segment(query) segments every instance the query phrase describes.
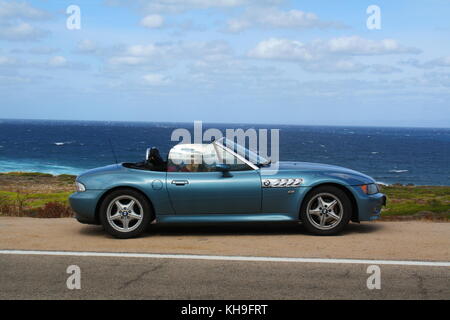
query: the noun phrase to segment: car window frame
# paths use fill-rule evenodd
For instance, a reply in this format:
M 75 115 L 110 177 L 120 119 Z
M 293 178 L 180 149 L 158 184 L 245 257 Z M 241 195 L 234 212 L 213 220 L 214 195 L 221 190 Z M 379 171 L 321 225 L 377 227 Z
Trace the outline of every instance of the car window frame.
M 254 164 L 250 161 L 245 158 L 232 150 L 221 144 L 216 141 L 215 141 L 211 143 L 213 146 L 216 153 L 217 157 L 220 161 L 224 161 L 221 158 L 220 153 L 217 148 L 219 148 L 230 154 L 235 158 L 236 158 L 242 162 L 250 168 L 247 170 L 229 170 L 233 172 L 242 171 L 252 171 L 259 170 L 259 167 Z M 168 171 L 169 167 L 167 167 L 166 172 L 169 173 L 181 173 L 185 174 L 194 173 L 205 173 L 218 172 L 216 171 Z M 168 162 L 169 164 L 170 156 L 170 151 L 169 149 L 168 158 Z M 203 156 L 202 154 L 202 158 L 203 160 Z
M 260 168 L 254 164 L 250 161 L 246 159 L 246 158 L 235 152 L 219 142 L 215 141 L 214 140 L 213 145 L 216 147 L 218 147 L 224 150 L 232 155 L 236 158 L 243 162 L 247 165 L 253 170 L 257 170 Z M 218 156 L 219 158 L 219 154 L 216 149 Z

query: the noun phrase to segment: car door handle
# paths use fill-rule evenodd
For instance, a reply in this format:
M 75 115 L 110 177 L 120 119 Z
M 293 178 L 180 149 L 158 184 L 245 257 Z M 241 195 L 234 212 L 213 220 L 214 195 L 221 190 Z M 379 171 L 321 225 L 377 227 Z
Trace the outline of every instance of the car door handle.
M 183 186 L 190 183 L 188 182 L 190 181 L 184 180 L 172 180 L 172 182 L 171 183 L 176 185 L 179 186 Z

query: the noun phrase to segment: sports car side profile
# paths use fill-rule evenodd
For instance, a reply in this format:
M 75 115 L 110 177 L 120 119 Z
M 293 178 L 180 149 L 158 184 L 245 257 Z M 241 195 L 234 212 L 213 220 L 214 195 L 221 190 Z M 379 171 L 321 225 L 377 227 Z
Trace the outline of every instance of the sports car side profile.
M 136 237 L 146 230 L 151 223 L 228 222 L 254 222 L 297 221 L 302 223 L 308 231 L 320 235 L 329 235 L 340 233 L 350 221 L 358 222 L 378 219 L 386 199 L 373 179 L 359 172 L 336 166 L 302 162 L 279 162 L 275 164 L 230 140 L 223 139 L 206 144 L 178 144 L 171 149 L 165 162 L 156 148 L 147 150 L 146 160 L 139 163 L 122 163 L 90 170 L 77 177 L 76 183 L 77 191 L 69 197 L 78 222 L 90 224 L 102 224 L 107 232 L 115 237 L 122 238 Z

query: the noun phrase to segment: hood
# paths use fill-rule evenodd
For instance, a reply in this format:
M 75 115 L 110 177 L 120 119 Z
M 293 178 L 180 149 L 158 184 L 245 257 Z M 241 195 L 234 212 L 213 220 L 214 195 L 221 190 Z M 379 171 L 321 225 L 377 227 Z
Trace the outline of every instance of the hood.
M 325 164 L 304 162 L 278 161 L 280 162 L 274 164 L 269 168 L 261 170 L 263 176 L 268 176 L 294 178 L 302 178 L 306 181 L 304 185 L 312 185 L 319 181 L 322 182 L 326 181 L 343 183 L 349 185 L 357 185 L 375 183 L 374 179 L 360 172 L 339 166 Z

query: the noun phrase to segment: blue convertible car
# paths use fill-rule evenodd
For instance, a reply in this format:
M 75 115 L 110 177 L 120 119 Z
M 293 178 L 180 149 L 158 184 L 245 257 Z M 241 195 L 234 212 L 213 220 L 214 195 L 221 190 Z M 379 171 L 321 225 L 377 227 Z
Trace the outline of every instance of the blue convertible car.
M 276 166 L 249 150 L 229 140 L 222 139 L 208 144 L 178 144 L 170 150 L 167 161 L 163 160 L 156 148 L 148 149 L 145 161 L 138 163 L 121 163 L 91 170 L 77 177 L 76 184 L 77 192 L 71 195 L 70 202 L 79 222 L 91 224 L 102 224 L 107 232 L 118 238 L 128 238 L 137 236 L 147 229 L 152 222 L 163 223 L 213 222 L 300 221 L 310 232 L 320 235 L 338 234 L 351 221 L 365 221 L 379 218 L 382 206 L 386 203 L 386 196 L 381 194 L 375 181 L 362 173 L 336 166 L 301 162 L 277 162 Z

